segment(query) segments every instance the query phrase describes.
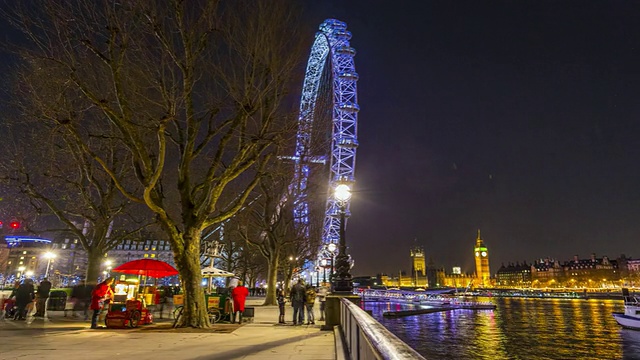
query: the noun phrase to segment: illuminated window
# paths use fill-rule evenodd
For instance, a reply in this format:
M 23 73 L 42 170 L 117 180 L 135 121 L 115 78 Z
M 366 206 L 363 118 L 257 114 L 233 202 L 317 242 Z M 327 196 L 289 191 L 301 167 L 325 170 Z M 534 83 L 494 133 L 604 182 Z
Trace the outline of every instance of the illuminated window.
M 155 258 L 155 255 L 157 254 L 151 254 L 151 258 Z
M 27 254 L 27 251 L 23 251 L 23 254 Z
M 21 255 L 20 260 L 23 260 L 24 258 L 24 256 L 22 256 Z
M 144 258 L 148 258 L 149 256 L 150 255 L 145 253 L 144 256 Z
M 153 251 L 156 251 L 156 247 L 154 245 L 152 248 Z
M 12 264 L 12 261 L 10 261 L 9 260 L 8 265 Z
M 23 265 L 23 261 L 21 261 L 20 260 L 19 265 Z
M 74 241 L 74 244 L 77 244 L 78 240 L 76 238 Z

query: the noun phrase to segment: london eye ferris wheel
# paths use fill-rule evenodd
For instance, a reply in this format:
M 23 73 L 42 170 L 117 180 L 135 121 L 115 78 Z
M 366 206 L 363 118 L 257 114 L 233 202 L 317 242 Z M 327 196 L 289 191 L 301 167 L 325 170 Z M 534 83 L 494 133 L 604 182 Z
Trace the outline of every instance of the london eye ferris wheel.
M 351 34 L 347 29 L 346 23 L 333 19 L 327 19 L 320 26 L 312 46 L 306 69 L 301 98 L 295 153 L 294 204 L 294 219 L 305 235 L 309 237 L 309 221 L 310 207 L 308 194 L 310 177 L 314 163 L 328 164 L 329 170 L 328 187 L 322 231 L 322 245 L 318 251 L 318 261 L 331 258 L 328 245 L 339 243 L 339 211 L 344 210 L 349 215 L 349 201 L 339 205 L 333 195 L 333 190 L 339 185 L 344 184 L 350 187 L 355 183 L 354 172 L 357 146 L 357 116 L 359 109 L 357 101 L 357 85 L 358 75 L 355 70 L 354 58 L 355 50 L 350 45 Z M 318 151 L 318 147 L 313 146 L 315 138 L 324 136 L 318 129 L 323 108 L 330 122 L 330 135 L 326 133 L 327 143 L 324 151 Z

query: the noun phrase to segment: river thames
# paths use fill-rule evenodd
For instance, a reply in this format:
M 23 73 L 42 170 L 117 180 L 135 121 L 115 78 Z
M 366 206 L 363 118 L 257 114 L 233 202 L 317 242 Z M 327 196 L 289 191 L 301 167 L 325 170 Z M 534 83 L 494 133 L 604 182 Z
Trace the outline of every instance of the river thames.
M 398 318 L 386 318 L 381 315 L 385 311 L 394 311 L 412 308 L 412 305 L 379 302 L 365 303 L 365 309 L 371 310 L 374 317 L 392 332 L 428 359 L 640 359 L 640 331 L 621 329 L 610 313 L 623 310 L 622 300 L 608 300 L 491 298 L 498 308 L 492 311 L 456 310 Z

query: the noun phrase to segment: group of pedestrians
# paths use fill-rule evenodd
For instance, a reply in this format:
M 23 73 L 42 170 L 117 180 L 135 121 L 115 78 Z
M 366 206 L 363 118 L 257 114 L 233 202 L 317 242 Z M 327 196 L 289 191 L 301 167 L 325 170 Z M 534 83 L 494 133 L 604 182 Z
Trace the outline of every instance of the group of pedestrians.
M 45 315 L 47 299 L 48 299 L 51 288 L 51 284 L 46 277 L 41 281 L 37 288 L 34 285 L 33 279 L 28 278 L 21 282 L 17 281 L 14 285 L 14 287 L 9 297 L 12 302 L 10 306 L 16 309 L 4 309 L 7 311 L 11 311 L 14 320 L 26 320 L 28 314 L 32 311 L 34 306 L 36 310 L 34 317 L 44 317 Z
M 305 309 L 307 316 L 307 325 L 315 324 L 314 307 L 317 298 L 320 305 L 320 321 L 324 321 L 326 297 L 328 291 L 324 284 L 316 289 L 309 284 L 305 286 L 303 280 L 299 279 L 297 283 L 292 288 L 290 294 L 290 301 L 293 308 L 293 325 L 301 325 L 305 324 Z M 277 297 L 280 312 L 279 323 L 284 324 L 285 312 L 285 299 L 283 291 L 278 288 Z

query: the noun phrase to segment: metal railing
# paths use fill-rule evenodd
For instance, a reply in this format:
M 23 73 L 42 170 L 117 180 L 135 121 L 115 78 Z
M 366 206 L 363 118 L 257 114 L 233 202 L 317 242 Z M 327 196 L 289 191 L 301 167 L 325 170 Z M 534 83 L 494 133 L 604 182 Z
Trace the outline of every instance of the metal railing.
M 347 352 L 350 359 L 355 360 L 366 359 L 392 360 L 426 359 L 397 337 L 358 306 L 343 298 L 340 304 L 340 320 Z

